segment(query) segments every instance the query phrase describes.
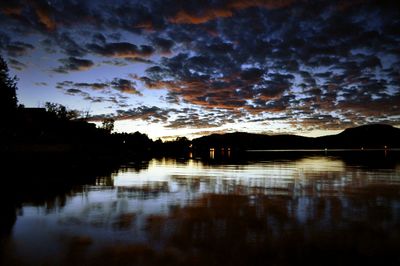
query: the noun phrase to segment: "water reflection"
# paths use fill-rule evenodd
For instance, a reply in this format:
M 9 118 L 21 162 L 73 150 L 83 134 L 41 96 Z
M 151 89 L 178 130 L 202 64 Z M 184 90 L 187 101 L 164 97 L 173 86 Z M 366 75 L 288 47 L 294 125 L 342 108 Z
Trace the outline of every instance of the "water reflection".
M 398 248 L 400 244 L 400 169 L 396 163 L 393 168 L 371 169 L 362 165 L 350 164 L 345 160 L 336 157 L 312 156 L 295 159 L 250 161 L 240 164 L 210 164 L 195 160 L 182 161 L 162 159 L 125 166 L 109 175 L 98 177 L 94 182 L 78 186 L 56 197 L 50 202 L 39 202 L 23 201 L 14 220 L 13 231 L 3 243 L 4 264 L 28 263 L 49 264 L 70 263 L 87 264 L 133 264 L 154 265 L 160 263 L 174 265 L 201 265 L 210 264 L 243 265 L 288 264 L 300 263 L 337 265 L 342 264 L 381 264 L 381 260 L 394 264 L 399 262 Z

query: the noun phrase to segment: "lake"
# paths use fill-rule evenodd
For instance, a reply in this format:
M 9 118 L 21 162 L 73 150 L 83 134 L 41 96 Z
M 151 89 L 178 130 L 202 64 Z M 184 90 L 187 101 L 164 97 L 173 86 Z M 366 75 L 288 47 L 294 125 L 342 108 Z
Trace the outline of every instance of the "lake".
M 79 175 L 92 177 L 72 182 L 67 180 L 76 173 L 67 169 L 54 169 L 34 172 L 30 181 L 17 170 L 7 177 L 15 181 L 3 187 L 2 210 L 1 265 L 116 265 L 282 265 L 297 264 L 320 265 L 400 265 L 400 160 L 391 154 L 380 152 L 374 155 L 344 154 L 304 154 L 293 156 L 261 156 L 245 160 L 155 159 L 127 164 L 105 172 L 93 174 L 90 169 L 83 172 L 79 170 Z

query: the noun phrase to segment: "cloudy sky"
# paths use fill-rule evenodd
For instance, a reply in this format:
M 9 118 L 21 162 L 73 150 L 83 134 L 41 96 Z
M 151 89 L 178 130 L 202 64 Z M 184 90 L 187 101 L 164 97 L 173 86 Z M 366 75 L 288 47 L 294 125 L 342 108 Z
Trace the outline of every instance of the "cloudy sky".
M 8 63 L 12 74 L 18 76 L 18 96 L 20 103 L 30 107 L 42 106 L 47 101 L 59 103 L 91 115 L 93 120 L 101 121 L 104 117 L 113 117 L 116 121 L 116 130 L 129 132 L 140 131 L 154 138 L 180 135 L 192 137 L 213 132 L 243 131 L 269 133 L 292 133 L 311 136 L 327 134 L 352 126 L 378 122 L 400 126 L 400 8 L 396 1 L 383 1 L 251 0 L 247 1 L 229 0 L 152 0 L 145 1 L 14 0 L 0 2 L 0 52 Z

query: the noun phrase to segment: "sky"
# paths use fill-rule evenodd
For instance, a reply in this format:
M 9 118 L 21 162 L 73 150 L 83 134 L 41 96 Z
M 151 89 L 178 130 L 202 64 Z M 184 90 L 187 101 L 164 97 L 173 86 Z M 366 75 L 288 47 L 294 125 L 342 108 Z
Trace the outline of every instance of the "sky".
M 309 136 L 317 136 L 335 133 L 349 127 L 373 123 L 385 123 L 400 127 L 400 6 L 394 1 L 248 0 L 208 0 L 87 1 L 71 0 L 14 0 L 0 2 L 0 53 L 9 65 L 10 73 L 18 77 L 18 102 L 28 107 L 41 107 L 46 102 L 58 103 L 90 116 L 90 121 L 101 121 L 106 118 L 115 118 L 115 132 L 142 132 L 154 139 L 161 138 L 166 139 L 184 136 L 191 138 L 209 134 L 241 131 L 272 134 L 285 133 Z

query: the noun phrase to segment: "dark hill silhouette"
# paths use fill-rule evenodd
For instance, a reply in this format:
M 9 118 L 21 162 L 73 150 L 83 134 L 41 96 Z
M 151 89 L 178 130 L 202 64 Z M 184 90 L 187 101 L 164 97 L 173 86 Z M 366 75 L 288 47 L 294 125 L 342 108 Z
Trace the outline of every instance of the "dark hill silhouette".
M 309 147 L 310 138 L 300 136 L 292 135 L 267 135 L 250 133 L 240 132 L 235 133 L 221 134 L 213 134 L 209 136 L 204 136 L 193 140 L 193 146 L 199 149 L 203 147 L 224 148 L 230 148 L 243 150 L 246 149 L 278 149 L 301 148 L 305 148 Z
M 381 124 L 372 124 L 353 128 L 349 128 L 338 134 L 314 138 L 292 135 L 270 135 L 246 133 L 241 132 L 224 134 L 213 134 L 209 136 L 205 136 L 192 140 L 193 146 L 196 151 L 206 151 L 211 148 L 218 149 L 244 150 L 283 149 L 337 149 L 346 149 L 391 148 L 400 148 L 400 129 L 389 125 Z
M 347 129 L 340 133 L 336 135 L 326 136 L 317 138 L 319 145 L 328 148 L 385 148 L 385 146 L 388 148 L 400 148 L 400 129 L 389 125 L 381 124 L 371 124 Z

